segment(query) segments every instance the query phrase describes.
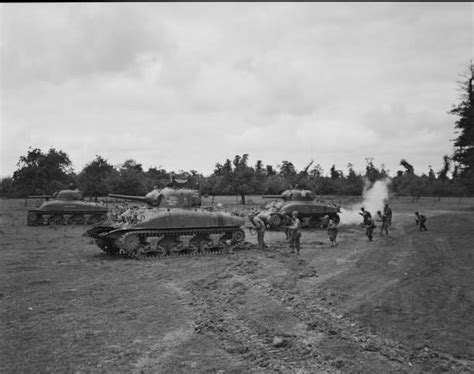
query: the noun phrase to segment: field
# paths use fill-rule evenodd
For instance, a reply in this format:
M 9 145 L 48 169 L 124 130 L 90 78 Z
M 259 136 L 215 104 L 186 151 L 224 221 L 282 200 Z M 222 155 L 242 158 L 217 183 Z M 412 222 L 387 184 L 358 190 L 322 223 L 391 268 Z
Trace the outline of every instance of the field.
M 244 250 L 232 254 L 139 261 L 108 256 L 82 234 L 87 228 L 83 226 L 29 227 L 25 224 L 27 207 L 22 200 L 0 200 L 0 313 L 0 373 L 117 373 L 245 373 L 249 372 L 316 373 L 449 372 L 474 373 L 474 199 L 422 198 L 414 203 L 405 197 L 389 200 L 394 212 L 393 225 L 388 236 L 381 235 L 377 227 L 374 240 L 370 243 L 359 225 L 341 226 L 336 247 L 330 247 L 325 230 L 303 230 L 301 256 L 290 254 L 284 233 L 267 231 L 266 240 L 270 247 L 268 251 Z M 243 212 L 262 203 L 258 197 L 249 197 L 249 206 L 240 206 L 236 197 L 216 198 L 215 203 L 222 201 L 227 208 Z M 428 216 L 428 232 L 419 232 L 414 223 L 415 209 Z M 344 206 L 359 202 L 357 198 L 337 199 Z M 247 233 L 247 241 L 255 243 L 257 238 Z

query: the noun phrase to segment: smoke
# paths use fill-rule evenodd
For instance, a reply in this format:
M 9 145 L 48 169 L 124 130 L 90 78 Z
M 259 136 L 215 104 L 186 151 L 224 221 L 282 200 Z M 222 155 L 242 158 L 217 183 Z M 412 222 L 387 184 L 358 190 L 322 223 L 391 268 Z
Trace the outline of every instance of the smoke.
M 377 181 L 372 184 L 366 179 L 364 179 L 363 200 L 362 202 L 353 205 L 347 209 L 341 208 L 340 223 L 343 225 L 355 224 L 362 223 L 362 217 L 359 213 L 362 206 L 367 211 L 371 213 L 372 217 L 376 216 L 377 211 L 383 211 L 384 206 L 388 199 L 388 187 L 391 182 L 391 178 L 386 178 L 386 179 Z

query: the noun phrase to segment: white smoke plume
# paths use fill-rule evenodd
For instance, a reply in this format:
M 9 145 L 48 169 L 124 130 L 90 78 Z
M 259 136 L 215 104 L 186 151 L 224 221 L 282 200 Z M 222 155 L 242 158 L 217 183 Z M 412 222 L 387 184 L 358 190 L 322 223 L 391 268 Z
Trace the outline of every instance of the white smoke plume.
M 340 221 L 340 225 L 346 225 L 362 223 L 363 219 L 359 212 L 361 212 L 361 207 L 364 207 L 366 211 L 370 212 L 373 218 L 375 218 L 378 210 L 383 211 L 384 206 L 388 201 L 388 187 L 391 182 L 391 178 L 385 178 L 387 179 L 377 181 L 372 184 L 367 180 L 364 180 L 363 201 L 353 205 L 347 209 L 341 208 Z

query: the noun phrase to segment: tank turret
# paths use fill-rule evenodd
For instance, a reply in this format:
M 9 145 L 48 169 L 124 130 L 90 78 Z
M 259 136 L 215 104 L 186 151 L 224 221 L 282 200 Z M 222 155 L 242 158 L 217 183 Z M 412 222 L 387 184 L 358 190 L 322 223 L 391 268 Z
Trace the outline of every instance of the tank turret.
M 163 189 L 155 189 L 143 196 L 139 196 L 115 194 L 109 194 L 108 196 L 110 197 L 142 202 L 152 207 L 173 208 L 186 208 L 201 207 L 201 198 L 198 190 L 191 189 L 175 188 L 167 187 Z

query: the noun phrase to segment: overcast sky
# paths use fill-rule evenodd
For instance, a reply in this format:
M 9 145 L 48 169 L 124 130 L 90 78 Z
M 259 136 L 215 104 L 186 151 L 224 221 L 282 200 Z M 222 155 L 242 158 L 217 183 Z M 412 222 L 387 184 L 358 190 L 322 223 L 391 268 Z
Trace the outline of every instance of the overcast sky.
M 436 170 L 441 168 L 443 155 L 452 153 L 455 117 L 446 113 L 460 100 L 459 81 L 473 59 L 474 11 L 471 3 L 117 3 L 1 4 L 0 175 L 13 175 L 19 158 L 31 147 L 46 151 L 53 147 L 68 154 L 77 173 L 98 154 L 116 166 L 132 158 L 145 168 L 158 167 L 176 171 L 194 169 L 209 176 L 217 163 L 248 152 L 251 165 L 260 160 L 275 167 L 284 160 L 292 161 L 299 171 L 313 159 L 327 174 L 332 164 L 346 173 L 349 161 L 358 170 L 364 170 L 367 158 L 372 156 L 375 166 L 385 165 L 394 176 L 403 157 L 413 164 L 416 174 L 427 173 L 429 164 Z

